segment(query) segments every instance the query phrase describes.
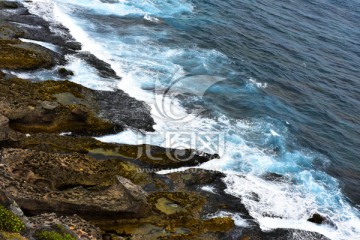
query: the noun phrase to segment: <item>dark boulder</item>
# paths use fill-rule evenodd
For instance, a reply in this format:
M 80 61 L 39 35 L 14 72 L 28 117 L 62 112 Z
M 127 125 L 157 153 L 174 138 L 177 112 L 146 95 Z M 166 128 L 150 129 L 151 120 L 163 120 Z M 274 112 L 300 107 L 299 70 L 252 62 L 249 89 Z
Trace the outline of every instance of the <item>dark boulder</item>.
M 311 218 L 308 219 L 309 222 L 312 222 L 317 224 L 321 224 L 326 221 L 326 218 L 321 215 L 317 213 L 313 214 Z

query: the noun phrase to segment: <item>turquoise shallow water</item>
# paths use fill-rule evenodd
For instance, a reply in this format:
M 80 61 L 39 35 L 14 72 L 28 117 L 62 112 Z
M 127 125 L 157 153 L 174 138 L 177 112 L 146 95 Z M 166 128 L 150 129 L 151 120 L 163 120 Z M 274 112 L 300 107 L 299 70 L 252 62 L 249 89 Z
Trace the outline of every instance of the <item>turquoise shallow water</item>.
M 230 174 L 225 180 L 229 187 L 228 192 L 239 197 L 264 229 L 282 227 L 303 228 L 328 234 L 333 239 L 356 239 L 360 235 L 358 206 L 360 202 L 360 163 L 358 150 L 360 146 L 360 24 L 360 2 L 354 0 L 344 1 L 317 0 L 313 1 L 205 1 L 177 0 L 161 1 L 153 0 L 137 1 L 133 0 L 115 1 L 75 1 L 57 0 L 48 5 L 53 18 L 67 26 L 76 39 L 83 44 L 83 49 L 91 52 L 112 66 L 122 80 L 83 78 L 80 83 L 93 87 L 109 89 L 109 85 L 124 89 L 133 96 L 151 103 L 149 96 L 156 92 L 155 80 L 166 86 L 174 80 L 186 76 L 196 76 L 186 83 L 188 89 L 201 89 L 206 85 L 206 94 L 201 98 L 188 94 L 179 89 L 176 98 L 184 109 L 190 111 L 195 108 L 203 109 L 191 123 L 175 125 L 165 121 L 158 123 L 157 131 L 219 131 L 225 134 L 226 150 L 219 165 L 212 164 L 224 171 L 233 171 L 245 178 Z M 310 225 L 305 220 L 314 212 L 319 212 L 328 217 L 337 227 L 322 228 Z M 285 183 L 264 182 L 262 176 L 269 173 L 285 175 L 289 181 Z M 82 65 L 76 61 L 70 66 L 79 72 L 84 72 Z M 214 77 L 216 84 L 207 89 L 207 79 Z M 250 196 L 253 191 L 261 198 L 259 202 L 253 200 Z

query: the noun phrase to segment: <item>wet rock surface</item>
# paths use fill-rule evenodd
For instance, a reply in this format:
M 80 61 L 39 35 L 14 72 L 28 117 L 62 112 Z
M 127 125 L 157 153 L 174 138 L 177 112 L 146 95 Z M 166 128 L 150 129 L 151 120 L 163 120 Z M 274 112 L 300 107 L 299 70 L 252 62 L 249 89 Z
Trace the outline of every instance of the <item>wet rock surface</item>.
M 147 131 L 154 131 L 153 126 L 155 123 L 151 116 L 150 112 L 150 108 L 143 102 L 136 100 L 132 98 L 126 93 L 120 90 L 117 90 L 113 92 L 108 92 L 104 91 L 100 92 L 96 92 L 97 103 L 99 107 L 101 116 L 112 121 L 113 122 L 123 126 L 137 129 L 141 129 Z M 130 108 L 133 111 L 129 111 Z
M 249 230 L 245 230 L 242 237 L 241 236 L 240 240 L 300 240 L 304 239 L 309 240 L 329 240 L 329 239 L 320 234 L 312 232 L 304 231 L 300 230 L 284 229 L 278 229 L 274 231 L 266 233 L 258 232 L 249 232 Z

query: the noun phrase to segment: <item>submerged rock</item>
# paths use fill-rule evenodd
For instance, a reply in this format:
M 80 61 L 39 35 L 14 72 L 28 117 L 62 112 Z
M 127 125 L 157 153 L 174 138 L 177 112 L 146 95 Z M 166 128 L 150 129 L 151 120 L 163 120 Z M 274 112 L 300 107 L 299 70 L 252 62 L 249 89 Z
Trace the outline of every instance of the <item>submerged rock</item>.
M 88 64 L 96 69 L 100 77 L 107 78 L 117 79 L 121 79 L 112 68 L 111 65 L 99 59 L 91 53 L 89 52 L 82 52 L 75 55 L 79 57 L 79 58 L 84 59 Z
M 265 180 L 270 181 L 279 182 L 286 181 L 286 176 L 275 173 L 267 173 L 262 176 Z
M 250 229 L 245 229 L 243 236 L 239 239 L 242 240 L 295 240 L 300 240 L 304 239 L 309 240 L 329 240 L 328 238 L 318 233 L 300 230 L 288 229 L 279 229 L 269 232 L 261 232 L 261 230 L 255 231 L 254 231 Z
M 58 72 L 61 77 L 66 77 L 75 75 L 74 74 L 74 72 L 65 68 L 60 68 L 59 67 Z

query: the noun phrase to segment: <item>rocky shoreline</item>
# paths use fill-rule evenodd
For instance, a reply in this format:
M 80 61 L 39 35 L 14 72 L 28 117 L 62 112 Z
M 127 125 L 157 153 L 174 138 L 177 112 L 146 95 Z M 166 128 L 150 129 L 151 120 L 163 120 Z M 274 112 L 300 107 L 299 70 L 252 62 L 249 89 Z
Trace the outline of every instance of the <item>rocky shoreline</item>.
M 110 66 L 88 53 L 79 53 L 81 46 L 68 35 L 61 36 L 51 33 L 49 22 L 30 14 L 22 4 L 15 2 L 0 1 L 0 203 L 4 208 L 0 210 L 0 239 L 244 239 L 327 239 L 319 234 L 292 230 L 280 230 L 263 233 L 238 199 L 225 193 L 225 185 L 221 180 L 223 173 L 196 169 L 160 175 L 148 169 L 164 169 L 194 166 L 218 157 L 186 149 L 184 157 L 192 156 L 189 161 L 181 161 L 176 154 L 176 150 L 146 145 L 136 146 L 120 144 L 108 144 L 97 141 L 93 137 L 122 131 L 127 128 L 149 131 L 153 131 L 154 122 L 145 103 L 132 98 L 120 90 L 115 92 L 95 91 L 68 81 L 53 81 L 33 82 L 16 77 L 9 71 L 24 70 L 31 71 L 43 68 L 59 68 L 59 75 L 65 78 L 70 73 L 60 67 L 66 63 L 65 54 L 74 54 L 80 56 L 97 69 L 101 77 L 118 78 Z M 23 38 L 55 44 L 61 51 L 55 52 L 36 44 L 22 41 Z M 245 227 L 236 226 L 230 215 L 240 213 L 249 226 Z M 214 192 L 201 190 L 207 186 L 213 186 Z M 216 213 L 227 213 L 217 218 Z M 149 157 L 149 153 L 158 160 Z

